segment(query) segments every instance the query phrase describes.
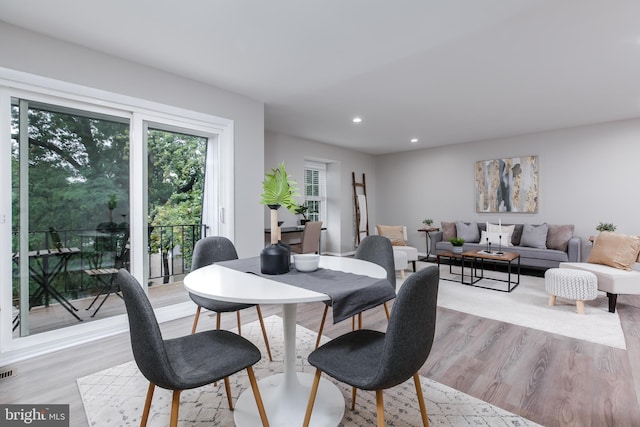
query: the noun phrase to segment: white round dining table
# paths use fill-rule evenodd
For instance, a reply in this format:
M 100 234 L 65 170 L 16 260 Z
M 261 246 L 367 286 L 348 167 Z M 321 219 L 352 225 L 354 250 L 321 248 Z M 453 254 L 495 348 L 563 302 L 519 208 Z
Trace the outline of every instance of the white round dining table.
M 259 387 L 270 426 L 302 426 L 314 374 L 296 371 L 296 316 L 298 303 L 329 300 L 329 295 L 282 283 L 269 278 L 213 264 L 190 272 L 184 279 L 184 285 L 188 291 L 203 297 L 230 302 L 258 304 L 282 304 L 282 310 L 284 341 L 284 372 L 258 380 Z M 345 403 L 342 393 L 332 382 L 322 378 L 319 388 L 310 425 L 314 427 L 337 426 L 343 418 Z M 319 267 L 334 270 L 377 278 L 386 278 L 386 270 L 377 264 L 352 258 L 327 256 L 321 256 Z M 240 395 L 234 410 L 234 419 L 237 426 L 257 426 L 261 424 L 256 404 L 251 390 L 247 389 Z

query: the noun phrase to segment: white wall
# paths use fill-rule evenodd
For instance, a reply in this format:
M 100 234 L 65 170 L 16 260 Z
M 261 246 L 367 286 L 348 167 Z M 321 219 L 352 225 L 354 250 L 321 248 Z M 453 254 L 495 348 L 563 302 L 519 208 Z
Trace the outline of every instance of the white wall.
M 235 242 L 240 256 L 249 256 L 258 252 L 263 246 L 262 210 L 258 204 L 263 174 L 264 156 L 264 104 L 246 97 L 151 68 L 37 34 L 0 22 L 0 66 L 103 90 L 234 120 L 235 150 Z
M 375 157 L 370 155 L 318 142 L 288 136 L 271 132 L 265 132 L 265 171 L 274 168 L 284 161 L 288 172 L 298 184 L 301 191 L 304 178 L 303 169 L 305 159 L 323 161 L 329 163 L 327 173 L 328 213 L 327 230 L 322 236 L 323 253 L 348 254 L 355 249 L 355 218 L 352 181 L 352 172 L 356 173 L 357 182 L 361 182 L 363 172 L 366 178 L 370 223 L 375 225 L 376 197 Z M 284 226 L 295 225 L 299 217 L 280 208 L 279 219 L 285 221 Z M 270 226 L 266 207 L 264 221 L 265 227 Z
M 628 234 L 640 234 L 640 200 L 638 186 L 640 179 L 640 119 L 628 120 L 487 141 L 469 143 L 380 156 L 376 158 L 377 206 L 377 217 L 380 222 L 390 224 L 404 224 L 408 226 L 410 243 L 425 252 L 425 234 L 417 232 L 423 218 L 433 218 L 438 226 L 441 221 L 464 220 L 497 222 L 499 218 L 505 223 L 532 223 L 575 224 L 575 234 L 583 238 L 583 256 L 586 260 L 589 250 L 588 237 L 597 233 L 595 227 L 600 221 L 615 223 L 618 232 Z M 508 213 L 492 214 L 475 212 L 474 166 L 476 161 L 517 156 L 539 155 L 539 209 L 537 214 Z

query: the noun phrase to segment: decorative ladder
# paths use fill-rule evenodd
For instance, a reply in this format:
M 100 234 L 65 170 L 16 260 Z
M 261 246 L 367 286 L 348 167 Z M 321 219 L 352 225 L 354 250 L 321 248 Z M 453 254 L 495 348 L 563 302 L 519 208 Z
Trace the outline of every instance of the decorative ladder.
M 354 201 L 355 214 L 356 240 L 356 246 L 358 246 L 362 239 L 362 233 L 365 237 L 369 235 L 368 210 L 368 202 L 366 192 L 366 182 L 364 172 L 362 175 L 362 182 L 360 183 L 356 182 L 355 172 L 352 172 L 352 178 Z M 366 224 L 365 228 L 361 230 L 360 226 L 363 214 L 361 211 L 359 200 L 359 195 L 364 196 L 364 220 Z M 358 189 L 361 189 L 361 194 L 358 194 Z

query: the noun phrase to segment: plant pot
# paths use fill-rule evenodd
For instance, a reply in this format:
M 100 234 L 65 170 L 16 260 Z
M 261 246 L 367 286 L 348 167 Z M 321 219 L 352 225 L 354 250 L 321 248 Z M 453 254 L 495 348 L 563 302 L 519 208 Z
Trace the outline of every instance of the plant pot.
M 301 226 L 303 226 L 308 222 L 310 221 L 307 219 L 300 219 L 299 222 Z
M 452 253 L 457 254 L 461 254 L 463 251 L 463 246 L 453 246 L 452 249 Z
M 261 272 L 264 274 L 277 275 L 289 272 L 290 266 L 290 253 L 287 248 L 279 244 L 270 244 L 262 250 L 260 255 L 261 265 Z

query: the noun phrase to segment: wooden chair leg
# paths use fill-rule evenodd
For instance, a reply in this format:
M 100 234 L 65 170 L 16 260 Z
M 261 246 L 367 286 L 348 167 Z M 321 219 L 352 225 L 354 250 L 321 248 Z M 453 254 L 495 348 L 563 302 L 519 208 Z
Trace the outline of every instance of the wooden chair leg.
M 363 317 L 362 312 L 360 313 L 358 313 L 358 329 L 362 329 L 363 325 Z
M 356 398 L 357 393 L 357 389 L 356 387 L 352 387 L 352 401 L 351 410 L 355 410 Z
M 314 404 L 321 376 L 321 371 L 317 368 L 312 385 L 311 391 L 305 416 L 303 423 L 303 427 L 309 427 L 310 419 Z
M 550 306 L 554 306 L 556 301 L 556 296 L 554 295 L 550 295 L 548 302 L 549 307 Z
M 384 306 L 384 308 L 386 316 L 388 321 L 390 320 L 390 311 L 387 303 L 385 301 Z
M 325 306 L 320 326 L 318 332 L 315 348 L 317 349 L 319 346 L 322 335 L 324 325 L 326 318 L 326 317 L 328 310 L 328 305 L 325 305 Z
M 383 390 L 376 390 L 376 398 L 377 426 L 380 427 L 385 427 L 384 410 L 383 394 Z
M 247 369 L 248 374 L 251 386 L 259 413 L 262 423 L 263 427 L 268 427 L 269 425 L 265 409 L 254 373 L 252 366 L 248 366 Z
M 272 361 L 272 355 L 270 349 L 270 345 L 268 339 L 268 337 L 264 323 L 262 314 L 261 309 L 259 305 L 256 305 L 257 312 L 259 321 L 261 326 L 262 332 L 266 347 L 268 355 L 270 361 Z
M 155 388 L 155 384 L 151 383 L 149 385 L 142 416 L 140 426 L 142 427 L 146 427 L 149 415 L 150 409 L 151 404 Z
M 197 326 L 199 318 L 200 312 L 201 312 L 201 308 L 202 307 L 198 306 L 196 312 L 194 319 L 194 320 L 191 333 L 194 334 L 196 331 Z
M 239 335 L 241 336 L 242 334 L 241 330 L 241 326 L 240 311 L 236 311 L 237 322 L 238 334 Z
M 423 424 L 424 427 L 429 427 L 428 417 L 423 394 L 421 386 L 420 377 L 418 373 L 416 372 L 413 377 L 415 385 L 417 397 L 419 403 Z
M 228 405 L 229 405 L 229 409 L 232 410 L 234 409 L 231 395 L 231 391 L 230 382 L 228 377 L 225 377 L 223 380 L 227 397 Z
M 221 313 L 216 313 L 216 330 L 219 330 L 221 326 Z
M 170 427 L 177 427 L 178 423 L 179 404 L 180 398 L 181 390 L 174 390 L 173 393 L 171 412 L 170 421 Z
M 577 313 L 583 315 L 585 314 L 584 307 L 584 301 L 582 300 L 576 300 Z

